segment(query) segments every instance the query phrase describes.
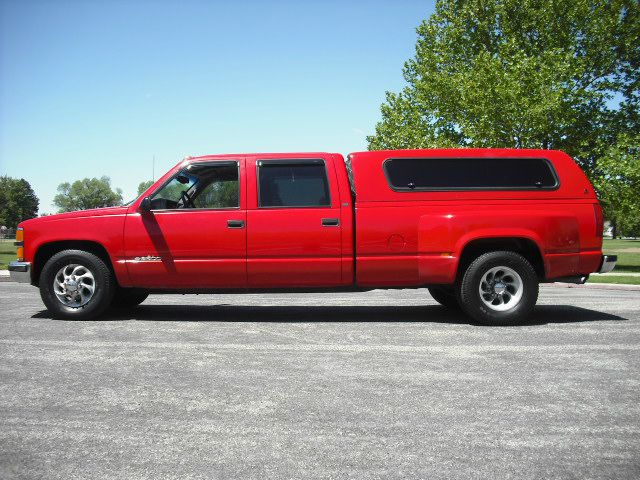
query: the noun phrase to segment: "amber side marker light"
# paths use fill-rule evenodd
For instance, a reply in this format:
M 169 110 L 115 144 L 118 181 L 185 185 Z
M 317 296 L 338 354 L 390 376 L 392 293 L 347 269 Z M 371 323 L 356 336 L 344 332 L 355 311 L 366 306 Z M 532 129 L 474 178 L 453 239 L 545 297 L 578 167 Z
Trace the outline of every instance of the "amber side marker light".
M 17 260 L 19 261 L 23 261 L 24 259 L 24 232 L 23 228 L 18 228 L 16 231 L 16 240 L 14 244 L 17 248 L 16 247 Z

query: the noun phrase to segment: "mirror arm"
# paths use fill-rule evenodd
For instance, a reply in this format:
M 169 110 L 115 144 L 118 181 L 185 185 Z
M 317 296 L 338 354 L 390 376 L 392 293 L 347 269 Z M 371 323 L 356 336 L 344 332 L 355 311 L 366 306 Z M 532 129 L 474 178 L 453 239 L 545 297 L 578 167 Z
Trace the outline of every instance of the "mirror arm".
M 151 211 L 151 203 L 150 196 L 149 198 L 148 196 L 143 199 L 139 205 L 139 210 L 143 212 L 147 212 Z

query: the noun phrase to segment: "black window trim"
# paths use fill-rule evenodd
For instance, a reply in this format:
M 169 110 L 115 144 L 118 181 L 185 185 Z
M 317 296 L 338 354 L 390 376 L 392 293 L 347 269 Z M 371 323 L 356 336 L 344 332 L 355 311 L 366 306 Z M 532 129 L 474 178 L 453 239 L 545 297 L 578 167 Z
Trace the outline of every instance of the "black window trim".
M 188 169 L 191 165 L 200 166 L 220 166 L 227 167 L 235 165 L 237 167 L 238 175 L 238 206 L 234 207 L 206 208 L 201 208 L 197 207 L 191 208 L 154 209 L 150 210 L 154 212 L 191 212 L 195 211 L 199 212 L 206 211 L 222 211 L 241 210 L 241 199 L 242 187 L 240 167 L 240 162 L 236 160 L 222 160 L 219 161 L 190 162 L 182 168 L 180 169 L 159 187 L 152 192 L 148 197 L 152 198 L 155 194 L 165 187 L 183 171 Z
M 384 160 L 383 165 L 383 171 L 388 185 L 391 190 L 401 193 L 413 192 L 448 191 L 551 191 L 559 190 L 560 184 L 559 178 L 553 164 L 548 158 L 532 156 L 522 157 L 492 156 L 488 157 L 472 156 L 458 156 L 454 157 L 438 156 L 420 156 L 418 157 L 391 157 Z M 546 187 L 541 186 L 523 187 L 423 187 L 417 187 L 413 188 L 405 187 L 397 187 L 392 184 L 387 169 L 387 163 L 394 160 L 404 160 L 408 159 L 419 160 L 427 160 L 432 159 L 445 160 L 475 159 L 480 160 L 484 158 L 515 160 L 532 159 L 544 161 L 548 166 L 555 182 L 554 185 Z
M 332 208 L 331 185 L 329 180 L 329 176 L 325 160 L 320 158 L 292 158 L 290 159 L 266 158 L 256 161 L 256 173 L 257 199 L 258 209 L 323 209 Z M 324 168 L 325 176 L 327 183 L 329 197 L 329 201 L 327 205 L 311 206 L 306 205 L 298 206 L 265 206 L 261 205 L 260 186 L 260 168 L 265 163 L 269 165 L 287 166 L 306 165 L 322 165 Z

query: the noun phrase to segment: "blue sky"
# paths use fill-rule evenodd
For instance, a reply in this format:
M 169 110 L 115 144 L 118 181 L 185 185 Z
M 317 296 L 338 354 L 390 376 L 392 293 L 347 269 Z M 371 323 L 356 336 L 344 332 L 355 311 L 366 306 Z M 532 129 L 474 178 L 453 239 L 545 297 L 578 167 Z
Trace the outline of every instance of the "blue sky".
M 399 90 L 404 85 L 401 73 L 403 63 L 413 55 L 417 25 L 433 12 L 433 3 L 406 0 L 372 1 L 176 1 L 72 1 L 0 0 L 0 174 L 28 179 L 41 201 L 41 212 L 55 212 L 51 203 L 59 183 L 89 177 L 109 175 L 113 186 L 123 188 L 125 200 L 132 198 L 140 181 L 151 178 L 154 155 L 156 177 L 186 155 L 262 151 L 336 151 L 344 154 L 366 148 L 365 136 L 373 131 L 386 90 Z

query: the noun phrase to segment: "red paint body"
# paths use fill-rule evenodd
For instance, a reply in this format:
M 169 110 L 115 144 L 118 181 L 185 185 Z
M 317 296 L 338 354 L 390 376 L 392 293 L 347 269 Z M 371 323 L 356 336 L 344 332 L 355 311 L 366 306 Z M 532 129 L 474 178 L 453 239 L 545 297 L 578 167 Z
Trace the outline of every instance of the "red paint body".
M 542 280 L 589 274 L 600 268 L 602 240 L 596 221 L 597 199 L 587 178 L 571 158 L 559 151 L 495 149 L 365 151 L 350 155 L 356 199 L 354 204 L 344 159 L 340 154 L 316 153 L 224 155 L 189 158 L 179 163 L 130 206 L 68 213 L 29 220 L 21 224 L 25 233 L 25 260 L 34 264 L 34 284 L 45 257 L 36 255 L 43 247 L 61 245 L 71 249 L 76 241 L 101 246 L 108 255 L 120 286 L 159 289 L 226 289 L 382 287 L 409 287 L 454 283 L 465 248 L 482 239 L 521 239 L 536 247 L 543 264 Z M 543 157 L 554 165 L 561 186 L 555 190 L 497 191 L 394 191 L 388 184 L 381 165 L 388 157 Z M 240 167 L 240 207 L 231 210 L 185 209 L 141 212 L 139 203 L 190 162 L 236 160 Z M 262 159 L 324 159 L 332 198 L 329 206 L 316 208 L 258 208 L 256 162 Z M 227 220 L 244 220 L 246 228 L 228 229 Z M 322 226 L 322 218 L 339 218 L 339 226 Z M 161 257 L 155 262 L 140 257 Z

